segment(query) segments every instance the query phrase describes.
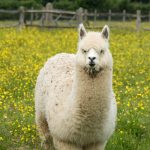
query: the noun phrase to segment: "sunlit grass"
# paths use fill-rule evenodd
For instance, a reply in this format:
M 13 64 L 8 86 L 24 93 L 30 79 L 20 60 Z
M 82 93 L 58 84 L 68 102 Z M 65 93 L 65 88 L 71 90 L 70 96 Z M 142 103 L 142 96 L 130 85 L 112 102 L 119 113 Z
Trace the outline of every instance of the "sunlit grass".
M 40 69 L 48 58 L 60 52 L 68 52 L 75 53 L 77 46 L 77 31 L 72 29 L 66 30 L 41 30 L 30 28 L 21 30 L 13 29 L 0 29 L 0 150 L 13 149 L 19 147 L 26 147 L 26 149 L 32 149 L 34 148 L 39 149 L 40 145 L 39 138 L 36 132 L 34 109 L 34 89 L 37 76 Z M 110 49 L 113 55 L 114 61 L 113 85 L 116 96 L 118 107 L 118 118 L 116 131 L 108 143 L 106 150 L 149 150 L 150 144 L 150 113 L 149 109 L 150 105 L 150 68 L 149 70 L 150 62 L 150 32 L 142 32 L 138 33 L 129 31 L 114 30 L 111 32 Z

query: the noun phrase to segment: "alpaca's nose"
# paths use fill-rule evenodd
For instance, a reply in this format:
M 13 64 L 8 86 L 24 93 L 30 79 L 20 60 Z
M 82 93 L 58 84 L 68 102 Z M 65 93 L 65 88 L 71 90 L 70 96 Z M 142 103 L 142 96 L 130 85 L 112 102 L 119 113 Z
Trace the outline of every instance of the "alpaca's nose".
M 96 57 L 95 57 L 87 57 L 92 61 L 96 59 Z
M 89 64 L 91 67 L 95 66 L 95 62 L 93 61 L 97 58 L 95 57 L 88 57 L 90 60 Z

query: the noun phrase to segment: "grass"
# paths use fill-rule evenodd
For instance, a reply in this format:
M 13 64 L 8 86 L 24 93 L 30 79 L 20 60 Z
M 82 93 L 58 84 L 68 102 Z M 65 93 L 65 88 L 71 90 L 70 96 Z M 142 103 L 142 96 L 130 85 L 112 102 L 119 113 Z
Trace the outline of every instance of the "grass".
M 113 21 L 103 20 L 101 19 L 100 21 L 99 19 L 95 22 L 92 20 L 90 20 L 87 24 L 85 23 L 87 26 L 87 27 L 92 28 L 97 28 L 102 27 L 106 24 L 108 24 L 111 28 L 118 29 L 118 28 L 121 29 L 135 30 L 136 30 L 136 21 L 134 18 L 132 21 L 128 21 L 122 22 L 122 19 L 121 21 L 117 21 L 111 20 Z M 77 21 L 75 20 L 71 22 L 70 23 L 72 24 L 68 24 L 68 20 L 58 20 L 56 25 L 56 22 L 49 22 L 49 24 L 44 23 L 45 26 L 49 26 L 64 27 L 62 26 L 66 27 L 70 27 L 69 26 L 73 28 L 75 27 L 73 26 L 77 26 Z M 17 20 L 2 20 L 4 21 L 0 21 L 0 28 L 9 27 L 14 27 L 18 25 L 19 25 L 19 21 Z M 148 22 L 149 21 L 143 21 L 142 19 L 140 26 L 140 30 L 150 30 L 150 26 Z M 31 23 L 36 26 L 36 25 L 40 26 L 42 25 L 40 20 L 36 20 Z M 26 24 L 29 25 L 31 24 L 30 20 L 26 20 Z
M 36 131 L 34 109 L 34 89 L 37 76 L 40 69 L 48 58 L 60 52 L 68 52 L 72 53 L 76 52 L 77 44 L 77 31 L 72 29 L 52 30 L 39 30 L 35 28 L 27 28 L 20 31 L 16 29 L 0 29 L 0 104 L 0 150 L 19 149 L 23 148 L 27 150 L 34 149 L 40 149 L 40 140 Z M 150 68 L 149 70 L 150 62 L 150 45 L 149 41 L 150 37 L 150 32 L 141 32 L 137 33 L 132 31 L 119 30 L 115 29 L 111 31 L 110 47 L 114 60 L 114 64 L 113 85 L 116 96 L 118 108 L 118 115 L 116 131 L 106 146 L 106 150 L 149 150 L 150 144 L 150 118 L 149 120 L 150 113 L 149 109 L 150 105 L 150 85 L 149 87 L 150 79 Z

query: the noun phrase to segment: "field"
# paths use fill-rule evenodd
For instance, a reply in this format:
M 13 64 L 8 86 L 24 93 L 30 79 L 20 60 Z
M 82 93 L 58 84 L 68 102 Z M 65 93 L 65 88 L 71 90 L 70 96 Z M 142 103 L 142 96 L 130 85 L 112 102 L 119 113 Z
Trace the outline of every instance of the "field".
M 22 30 L 12 29 L 0 29 L 0 150 L 27 150 L 40 149 L 40 140 L 36 131 L 34 109 L 34 89 L 37 76 L 40 69 L 48 58 L 60 52 L 68 52 L 75 53 L 77 48 L 77 31 L 74 29 L 48 30 L 41 30 L 34 28 L 27 28 Z M 113 86 L 117 101 L 118 109 L 118 115 L 116 131 L 107 144 L 106 150 L 150 150 L 150 73 L 150 32 L 143 31 L 139 32 L 117 29 L 113 29 L 111 32 L 110 47 L 114 60 Z

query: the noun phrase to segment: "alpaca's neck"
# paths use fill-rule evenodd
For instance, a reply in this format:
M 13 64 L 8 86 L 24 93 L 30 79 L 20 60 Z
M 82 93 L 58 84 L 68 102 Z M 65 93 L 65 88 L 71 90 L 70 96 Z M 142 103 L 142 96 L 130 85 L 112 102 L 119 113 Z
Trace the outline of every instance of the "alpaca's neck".
M 93 78 L 88 75 L 82 68 L 80 71 L 80 68 L 76 68 L 76 73 L 74 81 L 73 86 L 71 97 L 72 102 L 71 107 L 74 112 L 73 113 L 73 114 L 82 115 L 81 113 L 82 113 L 86 116 L 91 115 L 97 117 L 102 114 L 97 114 L 102 111 L 104 111 L 101 109 L 108 109 L 109 107 L 109 102 L 112 91 L 112 70 L 108 68 L 101 71 L 97 76 Z
M 73 132 L 80 132 L 80 134 L 84 135 L 83 132 L 88 132 L 93 130 L 99 128 L 100 124 L 108 111 L 112 94 L 112 70 L 110 69 L 103 70 L 103 71 L 99 73 L 96 77 L 92 78 L 87 74 L 84 70 L 76 68 L 71 94 L 69 95 L 68 99 L 64 105 L 64 109 L 60 114 L 60 118 L 62 119 L 56 119 L 57 124 L 59 129 L 63 136 L 59 138 L 66 139 L 67 141 L 67 137 L 71 138 L 71 135 L 73 135 Z

